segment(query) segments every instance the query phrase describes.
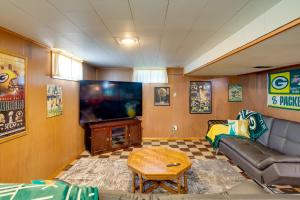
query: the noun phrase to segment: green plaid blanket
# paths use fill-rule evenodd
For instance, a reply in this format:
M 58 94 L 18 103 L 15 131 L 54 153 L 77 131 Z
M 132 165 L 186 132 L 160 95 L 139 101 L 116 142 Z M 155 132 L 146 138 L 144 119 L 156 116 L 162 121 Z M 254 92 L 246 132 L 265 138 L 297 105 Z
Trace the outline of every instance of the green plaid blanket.
M 265 123 L 261 114 L 260 113 L 248 110 L 242 110 L 238 113 L 237 118 L 239 120 L 243 120 L 248 119 L 249 121 L 250 140 L 254 141 L 258 138 L 264 133 L 268 130 L 268 129 Z
M 0 184 L 0 200 L 46 200 L 50 199 L 55 200 L 98 200 L 98 189 L 93 187 L 78 186 L 65 184 L 65 183 L 53 181 L 55 182 L 48 184 L 43 183 L 33 184 Z

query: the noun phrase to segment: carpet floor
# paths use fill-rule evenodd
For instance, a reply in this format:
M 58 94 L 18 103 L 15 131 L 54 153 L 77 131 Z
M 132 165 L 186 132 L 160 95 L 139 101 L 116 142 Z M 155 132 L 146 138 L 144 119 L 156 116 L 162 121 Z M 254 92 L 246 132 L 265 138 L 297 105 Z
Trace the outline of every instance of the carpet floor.
M 185 152 L 190 159 L 195 163 L 201 161 L 203 164 L 202 169 L 205 169 L 205 163 L 210 163 L 210 161 L 219 161 L 213 163 L 222 163 L 229 169 L 228 165 L 236 172 L 246 179 L 250 179 L 243 170 L 242 170 L 223 154 L 217 154 L 206 140 L 201 139 L 199 140 L 143 140 L 143 147 L 162 146 L 173 148 Z M 75 160 L 63 169 L 63 171 L 55 178 L 60 180 L 62 176 L 65 180 L 74 178 L 73 183 L 84 184 L 88 182 L 92 183 L 88 179 L 91 174 L 84 168 L 84 164 L 80 164 L 83 157 L 84 158 L 88 158 L 96 161 L 100 159 L 103 163 L 107 162 L 107 166 L 111 166 L 113 162 L 117 167 L 121 163 L 126 163 L 128 156 L 135 148 L 129 148 L 120 150 L 95 156 L 92 157 L 89 152 L 85 151 Z M 191 185 L 198 181 L 188 182 L 191 192 L 201 193 L 208 193 L 216 191 L 221 191 L 228 187 L 235 184 L 235 181 L 238 182 L 239 178 L 237 180 L 233 179 L 231 183 L 227 184 L 222 184 L 222 183 L 230 173 L 229 173 L 224 177 L 219 178 L 218 174 L 222 174 L 221 168 L 214 168 L 214 170 L 203 171 L 200 173 L 208 173 L 208 175 L 201 176 L 200 177 L 197 184 L 197 188 Z M 271 192 L 277 194 L 285 193 L 286 194 L 300 194 L 300 187 L 298 187 L 287 185 L 282 185 L 264 186 Z M 101 173 L 113 173 L 109 176 L 104 175 L 98 183 L 93 183 L 97 185 L 109 189 L 112 184 L 111 188 L 118 187 L 109 182 L 118 182 L 119 177 L 112 174 L 115 172 L 108 172 L 113 168 L 109 168 Z M 79 176 L 76 177 L 75 166 L 81 174 L 82 180 L 78 180 Z M 128 174 L 127 165 L 120 170 L 124 170 L 124 175 L 131 177 Z M 206 181 L 205 177 L 209 177 L 213 181 Z M 220 185 L 215 181 L 212 179 L 217 179 L 220 181 Z M 214 175 L 209 175 L 209 171 Z M 124 185 L 123 190 L 127 190 Z M 203 184 L 202 189 L 199 185 Z M 107 160 L 114 160 L 115 162 L 109 161 Z M 126 185 L 126 187 L 130 187 L 130 185 Z M 214 188 L 210 187 L 214 184 Z M 107 177 L 107 180 L 102 178 Z M 81 165 L 82 169 L 79 169 Z M 193 181 L 193 178 L 189 179 Z M 103 180 L 103 183 L 99 183 Z M 196 181 L 196 176 L 194 176 Z
M 127 166 L 127 160 L 121 159 L 116 159 L 118 160 L 103 158 L 103 159 L 92 157 L 82 158 L 59 178 L 72 184 L 87 185 L 97 187 L 100 189 L 109 190 L 131 191 L 131 184 L 132 173 Z M 196 194 L 209 194 L 222 192 L 244 181 L 245 179 L 240 173 L 236 172 L 228 162 L 224 160 L 200 160 L 194 159 L 193 161 L 192 168 L 187 172 L 189 191 L 189 193 Z M 164 193 L 166 192 L 163 188 L 159 188 L 154 191 L 154 193 Z

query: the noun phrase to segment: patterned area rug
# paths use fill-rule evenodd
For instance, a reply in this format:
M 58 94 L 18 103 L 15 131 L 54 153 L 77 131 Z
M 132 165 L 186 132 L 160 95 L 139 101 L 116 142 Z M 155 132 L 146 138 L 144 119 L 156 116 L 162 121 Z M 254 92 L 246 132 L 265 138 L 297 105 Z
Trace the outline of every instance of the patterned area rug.
M 131 180 L 132 176 L 131 171 L 127 168 L 127 159 L 103 159 L 95 157 L 88 157 L 86 158 L 82 158 L 78 161 L 68 170 L 63 173 L 59 178 L 72 184 L 85 185 L 93 186 L 105 190 L 110 190 L 131 191 Z M 191 170 L 188 171 L 188 179 L 189 193 L 204 194 L 209 194 L 222 192 L 242 182 L 245 178 L 239 173 L 225 160 L 201 160 L 193 159 L 192 162 L 193 162 Z M 167 191 L 159 188 L 152 192 L 157 193 L 163 193 Z

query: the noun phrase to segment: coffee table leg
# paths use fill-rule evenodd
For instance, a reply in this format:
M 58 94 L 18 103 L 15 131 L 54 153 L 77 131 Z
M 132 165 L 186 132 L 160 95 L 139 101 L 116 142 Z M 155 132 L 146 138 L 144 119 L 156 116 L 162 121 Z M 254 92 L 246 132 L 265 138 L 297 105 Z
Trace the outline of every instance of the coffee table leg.
M 132 176 L 132 192 L 135 193 L 135 186 L 136 188 L 135 183 L 135 177 L 136 175 L 133 171 Z
M 143 184 L 142 175 L 141 174 L 137 175 L 139 176 L 139 187 L 140 193 L 143 193 Z
M 188 191 L 187 177 L 186 173 L 184 173 L 184 190 L 186 194 Z
M 182 193 L 181 192 L 181 176 L 179 176 L 177 180 L 178 190 L 178 194 Z

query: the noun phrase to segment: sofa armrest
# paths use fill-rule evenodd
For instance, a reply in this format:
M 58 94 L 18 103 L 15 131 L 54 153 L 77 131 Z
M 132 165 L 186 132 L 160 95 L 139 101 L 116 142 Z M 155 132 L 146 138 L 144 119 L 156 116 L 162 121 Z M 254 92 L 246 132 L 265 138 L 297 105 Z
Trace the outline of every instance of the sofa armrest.
M 228 120 L 208 120 L 208 128 L 207 132 L 210 130 L 211 126 L 215 125 L 216 124 L 222 124 L 226 125 L 228 122 Z
M 272 156 L 272 158 L 275 164 L 276 163 L 300 163 L 300 157 L 296 156 L 280 155 L 276 155 L 278 156 Z

